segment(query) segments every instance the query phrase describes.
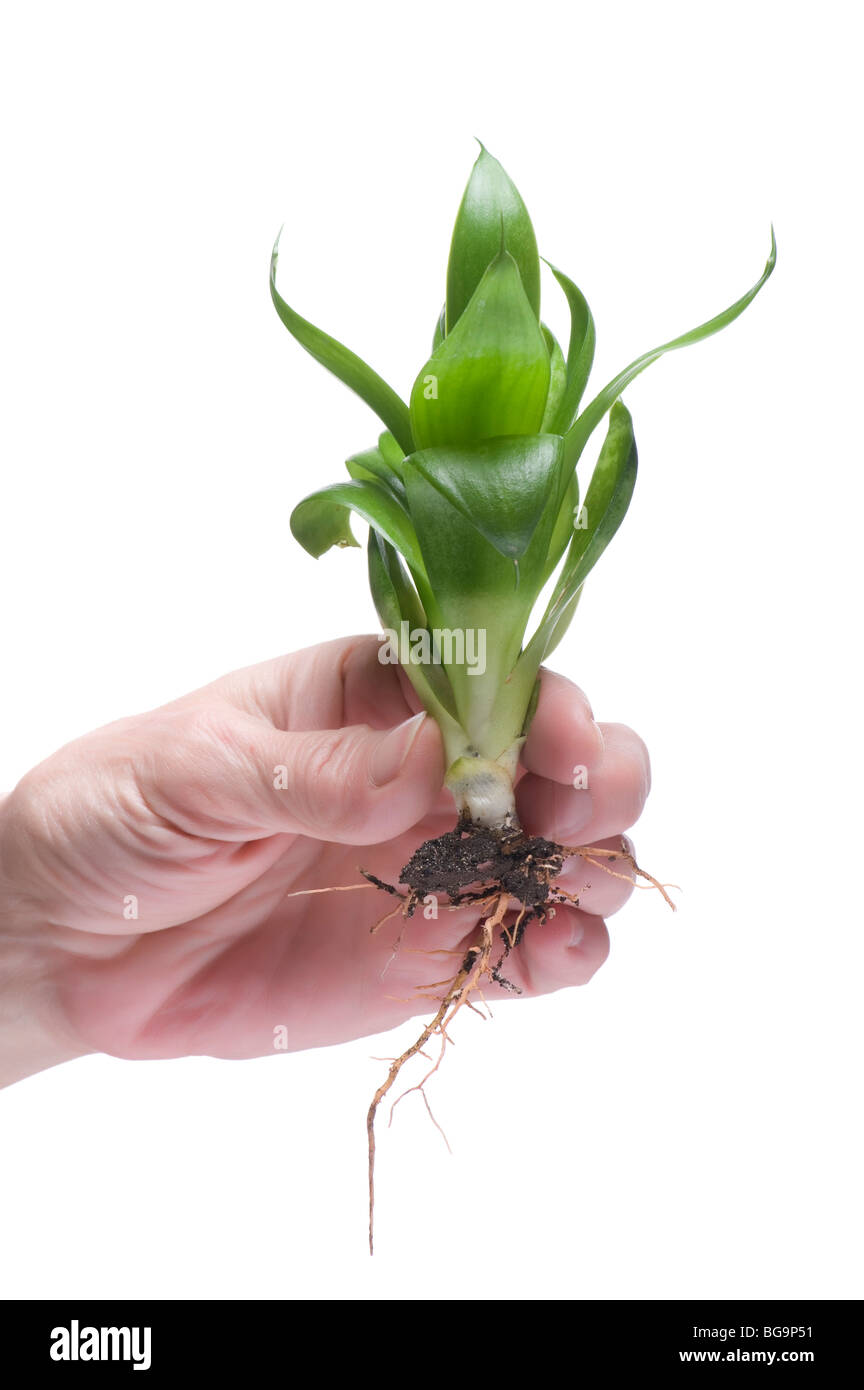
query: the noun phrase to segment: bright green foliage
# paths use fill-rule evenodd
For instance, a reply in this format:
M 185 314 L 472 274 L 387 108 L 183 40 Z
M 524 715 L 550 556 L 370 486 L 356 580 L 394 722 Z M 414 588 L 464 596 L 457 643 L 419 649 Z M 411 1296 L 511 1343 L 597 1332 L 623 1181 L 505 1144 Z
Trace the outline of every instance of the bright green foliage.
M 539 320 L 540 308 L 540 267 L 535 234 L 526 208 L 517 190 L 497 160 L 482 147 L 461 203 L 453 233 L 447 276 L 447 296 L 445 310 L 446 332 L 451 333 L 497 252 L 505 247 L 515 261 L 534 317 Z
M 484 632 L 485 668 L 481 674 L 445 648 L 440 665 L 404 657 L 405 668 L 425 706 L 441 726 L 450 763 L 465 755 L 503 760 L 526 729 L 539 667 L 555 647 L 572 619 L 585 580 L 625 517 L 638 469 L 632 421 L 619 396 L 634 377 L 665 353 L 715 334 L 741 314 L 770 276 L 777 257 L 773 234 L 769 259 L 758 282 L 740 300 L 712 320 L 636 359 L 579 411 L 594 360 L 594 321 L 583 294 L 559 269 L 549 266 L 569 305 L 571 326 L 566 355 L 540 317 L 540 259 L 527 209 L 501 165 L 482 146 L 456 219 L 447 274 L 446 299 L 433 338 L 431 355 L 416 377 L 408 405 L 360 358 L 293 312 L 276 290 L 277 247 L 271 259 L 271 293 L 281 320 L 307 351 L 364 399 L 386 427 L 377 444 L 346 461 L 350 480 L 318 491 L 297 505 L 290 521 L 294 536 L 316 558 L 332 546 L 356 545 L 349 522 L 352 511 L 369 524 L 369 581 L 380 619 L 387 630 Z M 576 467 L 590 435 L 608 412 L 609 428 L 580 510 Z M 539 594 L 559 570 L 544 613 L 526 641 L 526 630 Z
M 534 435 L 539 429 L 544 416 L 550 383 L 550 355 L 546 340 L 526 294 L 515 259 L 505 250 L 499 252 L 486 270 L 454 329 L 443 339 L 419 374 L 411 395 L 410 418 L 415 449 L 435 445 L 463 445 L 479 440 L 514 434 Z

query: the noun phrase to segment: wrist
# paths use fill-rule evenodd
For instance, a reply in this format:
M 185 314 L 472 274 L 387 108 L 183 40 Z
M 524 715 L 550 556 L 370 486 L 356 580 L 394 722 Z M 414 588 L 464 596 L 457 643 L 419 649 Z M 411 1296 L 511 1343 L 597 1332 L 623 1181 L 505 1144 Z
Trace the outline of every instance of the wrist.
M 8 850 L 10 817 L 14 813 L 9 796 L 0 798 L 0 1088 L 44 1069 L 85 1054 L 90 1050 L 73 1039 L 57 1002 L 58 953 L 48 943 L 44 925 L 25 904 L 14 883 L 14 865 L 10 865 Z

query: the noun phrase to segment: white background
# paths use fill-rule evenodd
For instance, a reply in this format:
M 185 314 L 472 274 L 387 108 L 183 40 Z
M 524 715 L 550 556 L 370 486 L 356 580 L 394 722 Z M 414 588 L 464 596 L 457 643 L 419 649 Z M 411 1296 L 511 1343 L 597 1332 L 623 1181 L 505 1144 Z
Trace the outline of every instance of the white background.
M 655 788 L 636 837 L 642 862 L 682 886 L 677 917 L 646 892 L 612 922 L 612 958 L 587 989 L 500 1007 L 492 1024 L 464 1016 L 432 1097 L 456 1153 L 450 1158 L 420 1106 L 406 1102 L 380 1144 L 377 1257 L 365 1256 L 365 1110 L 394 1037 L 258 1062 L 81 1060 L 17 1085 L 0 1097 L 1 1291 L 11 1296 L 571 1298 L 860 1297 L 862 927 L 859 895 L 861 211 L 858 15 L 853 4 L 530 4 L 32 4 L 7 11 L 0 43 L 4 212 L 1 227 L 3 714 L 1 786 L 87 728 L 167 700 L 230 669 L 339 633 L 376 630 L 360 552 L 308 559 L 288 533 L 290 508 L 311 488 L 340 478 L 344 456 L 373 442 L 379 426 L 365 406 L 303 354 L 278 322 L 266 291 L 270 243 L 284 220 L 280 285 L 295 307 L 364 355 L 405 395 L 426 354 L 441 301 L 451 226 L 480 136 L 520 186 L 545 253 L 585 289 L 598 323 L 597 387 L 636 354 L 725 308 L 759 276 L 775 222 L 779 267 L 760 298 L 727 333 L 651 368 L 627 393 L 640 447 L 640 483 L 624 528 L 595 574 L 555 665 L 585 687 L 599 717 L 632 723 L 652 749 Z M 567 316 L 549 283 L 545 315 L 562 336 Z

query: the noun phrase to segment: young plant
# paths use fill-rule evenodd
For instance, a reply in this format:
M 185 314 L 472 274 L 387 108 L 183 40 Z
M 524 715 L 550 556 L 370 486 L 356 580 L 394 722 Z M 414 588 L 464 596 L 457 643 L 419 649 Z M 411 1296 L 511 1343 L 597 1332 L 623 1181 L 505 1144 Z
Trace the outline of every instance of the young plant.
M 626 849 L 559 845 L 523 831 L 515 812 L 514 779 L 539 689 L 538 672 L 569 626 L 586 579 L 623 520 L 634 489 L 638 461 L 632 421 L 620 395 L 634 378 L 663 354 L 707 338 L 735 320 L 759 292 L 775 266 L 775 240 L 761 278 L 744 296 L 709 321 L 637 358 L 580 408 L 593 364 L 595 328 L 585 297 L 563 272 L 549 265 L 570 307 L 570 330 L 566 356 L 540 314 L 540 260 L 532 226 L 522 199 L 499 163 L 481 146 L 456 219 L 447 272 L 446 294 L 428 358 L 416 376 L 407 404 L 360 358 L 297 314 L 276 289 L 278 239 L 271 258 L 270 291 L 281 321 L 308 352 L 367 401 L 385 427 L 376 445 L 347 459 L 348 480 L 317 490 L 295 508 L 290 522 L 294 536 L 314 558 L 335 546 L 357 545 L 349 523 L 352 511 L 368 524 L 368 571 L 373 600 L 388 636 L 388 656 L 398 658 L 425 708 L 440 726 L 446 755 L 446 779 L 459 812 L 455 829 L 419 847 L 399 876 L 405 893 L 367 874 L 370 883 L 399 897 L 402 918 L 410 918 L 426 896 L 445 897 L 450 908 L 473 904 L 480 918 L 475 936 L 451 980 L 440 982 L 439 1009 L 412 1046 L 394 1061 L 367 1114 L 371 1250 L 376 1110 L 405 1065 L 435 1036 L 444 1051 L 453 1017 L 486 978 L 511 989 L 500 968 L 531 921 L 544 922 L 559 903 L 578 902 L 556 882 L 567 858 L 577 854 L 599 870 L 616 861 L 653 883 Z M 591 434 L 608 414 L 608 432 L 582 498 L 577 467 Z M 527 629 L 542 592 L 551 581 L 551 594 L 532 632 Z
M 349 521 L 352 511 L 368 524 L 369 583 L 380 619 L 387 632 L 399 634 L 398 657 L 424 706 L 441 728 L 446 756 L 446 781 L 466 822 L 496 830 L 516 824 L 513 779 L 532 710 L 540 667 L 561 640 L 574 614 L 584 582 L 623 520 L 635 485 L 637 456 L 632 420 L 620 397 L 630 381 L 663 354 L 709 337 L 740 316 L 775 268 L 775 242 L 759 282 L 728 309 L 695 329 L 638 357 L 579 410 L 593 363 L 595 327 L 586 299 L 565 273 L 549 265 L 570 306 L 570 334 L 566 356 L 540 314 L 540 264 L 534 232 L 523 200 L 498 161 L 481 146 L 456 219 L 447 272 L 446 299 L 435 329 L 431 355 L 417 375 L 407 404 L 360 358 L 295 313 L 276 289 L 278 239 L 271 258 L 270 288 L 281 321 L 308 352 L 365 400 L 386 427 L 377 444 L 347 459 L 348 480 L 316 491 L 297 506 L 290 520 L 294 537 L 315 558 L 333 546 L 357 546 Z M 608 431 L 581 505 L 577 466 L 589 437 L 608 413 Z M 525 632 L 538 596 L 561 566 L 544 612 L 531 634 Z M 484 663 L 466 661 L 466 642 L 476 653 L 482 639 Z

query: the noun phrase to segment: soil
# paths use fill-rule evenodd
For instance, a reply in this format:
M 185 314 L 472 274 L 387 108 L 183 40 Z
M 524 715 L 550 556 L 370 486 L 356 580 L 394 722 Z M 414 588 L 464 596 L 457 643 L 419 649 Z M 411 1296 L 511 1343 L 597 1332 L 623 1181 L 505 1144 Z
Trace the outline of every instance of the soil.
M 400 879 L 418 899 L 428 894 L 447 895 L 454 906 L 487 896 L 491 891 L 507 893 L 527 910 L 526 917 L 541 916 L 552 892 L 552 883 L 563 868 L 565 854 L 562 847 L 544 838 L 526 836 L 517 826 L 498 831 L 476 826 L 464 818 L 453 830 L 422 845 L 401 872 Z

